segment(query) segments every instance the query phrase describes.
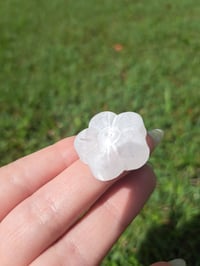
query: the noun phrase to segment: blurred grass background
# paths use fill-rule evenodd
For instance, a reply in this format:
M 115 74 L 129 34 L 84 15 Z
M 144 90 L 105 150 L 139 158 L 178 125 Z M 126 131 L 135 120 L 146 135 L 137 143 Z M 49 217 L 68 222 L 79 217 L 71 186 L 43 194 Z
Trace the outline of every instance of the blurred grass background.
M 87 125 L 88 121 L 95 113 L 105 110 L 111 110 L 118 113 L 126 110 L 139 112 L 143 116 L 147 128 L 161 128 L 165 130 L 165 139 L 150 160 L 154 167 L 158 177 L 157 189 L 141 213 L 129 227 L 102 263 L 105 266 L 128 265 L 142 266 L 160 260 L 169 260 L 175 257 L 184 257 L 190 266 L 200 265 L 200 259 L 198 245 L 200 241 L 200 158 L 199 153 L 200 113 L 199 109 L 200 97 L 200 7 L 198 0 L 169 0 L 165 1 L 151 0 L 146 1 L 116 0 L 55 0 L 43 1 L 8 0 L 0 2 L 0 161 L 2 165 L 52 143 L 62 138 L 76 133 Z

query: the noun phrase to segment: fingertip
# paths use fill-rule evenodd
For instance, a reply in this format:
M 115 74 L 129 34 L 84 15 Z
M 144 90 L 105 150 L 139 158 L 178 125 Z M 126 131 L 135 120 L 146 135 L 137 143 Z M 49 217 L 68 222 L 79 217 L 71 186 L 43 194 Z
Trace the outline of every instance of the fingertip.
M 154 129 L 150 131 L 149 130 L 146 138 L 146 139 L 151 151 L 152 152 L 158 145 L 162 140 L 164 136 L 164 131 L 160 129 Z

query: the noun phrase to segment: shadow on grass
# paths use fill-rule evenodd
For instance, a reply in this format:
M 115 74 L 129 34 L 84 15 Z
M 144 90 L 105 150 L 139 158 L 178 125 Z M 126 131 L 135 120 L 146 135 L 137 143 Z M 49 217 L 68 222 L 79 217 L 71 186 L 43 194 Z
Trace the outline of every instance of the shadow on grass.
M 188 266 L 199 266 L 200 264 L 200 214 L 196 215 L 189 221 L 178 226 L 179 221 L 181 220 L 184 214 L 181 210 L 173 210 L 169 216 L 168 222 L 160 226 L 156 226 L 151 228 L 147 234 L 145 240 L 142 242 L 137 255 L 138 260 L 144 265 L 149 265 L 154 262 L 166 260 L 165 261 L 176 258 L 182 258 L 186 260 Z

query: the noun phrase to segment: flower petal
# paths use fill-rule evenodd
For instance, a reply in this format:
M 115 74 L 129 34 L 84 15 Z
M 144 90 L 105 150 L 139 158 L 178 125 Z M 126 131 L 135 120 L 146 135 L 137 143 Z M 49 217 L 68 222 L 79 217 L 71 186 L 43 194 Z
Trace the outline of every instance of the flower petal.
M 132 156 L 123 158 L 125 170 L 130 170 L 137 169 L 141 167 L 148 161 L 149 157 L 150 151 L 148 146 L 143 144 L 135 143 L 131 145 L 130 144 L 129 149 L 132 149 Z
M 115 118 L 112 125 L 114 127 L 116 127 L 123 131 L 125 129 L 135 129 L 139 131 L 140 132 L 145 135 L 146 133 L 146 129 L 144 125 L 143 119 L 142 118 L 138 113 L 132 112 L 123 112 L 125 113 L 121 113 L 115 117 Z
M 142 136 L 138 131 L 133 131 L 127 130 L 125 134 L 121 134 L 119 141 L 115 144 L 115 146 L 122 161 L 124 166 L 124 170 L 130 170 L 137 169 L 144 165 L 147 161 L 149 157 L 150 153 L 150 150 L 148 146 L 146 141 L 146 137 Z
M 89 128 L 94 128 L 98 130 L 100 130 L 106 127 L 110 127 L 111 126 L 113 121 L 116 116 L 116 114 L 112 112 L 108 111 L 104 111 L 106 112 L 101 112 L 97 114 L 90 120 L 89 124 Z
M 83 162 L 87 163 L 91 160 L 89 159 L 95 155 L 93 154 L 98 154 L 99 150 L 97 139 L 97 134 L 98 134 L 97 130 L 96 130 L 92 128 L 88 128 L 83 130 L 76 136 L 74 143 L 74 146 L 80 158 Z
M 119 176 L 123 171 L 123 163 L 116 150 L 112 149 L 110 151 L 105 153 L 101 153 L 94 155 L 93 159 L 94 160 L 90 162 L 91 164 L 89 165 L 92 172 L 94 176 L 98 179 L 102 181 L 106 181 L 111 180 Z

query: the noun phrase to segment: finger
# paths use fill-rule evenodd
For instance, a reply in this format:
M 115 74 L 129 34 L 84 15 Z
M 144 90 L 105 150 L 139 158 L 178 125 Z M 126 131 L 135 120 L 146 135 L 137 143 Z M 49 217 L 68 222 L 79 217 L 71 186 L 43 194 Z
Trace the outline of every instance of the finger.
M 67 234 L 47 250 L 30 265 L 32 266 L 47 265 L 51 266 L 56 265 L 75 265 L 98 265 L 115 242 L 128 225 L 141 209 L 151 193 L 155 186 L 155 177 L 153 172 L 147 165 L 141 169 L 130 173 L 111 187 L 95 204 L 91 209 L 78 223 L 73 226 Z
M 147 135 L 146 140 L 150 149 L 150 150 L 152 153 L 155 147 L 155 145 L 153 140 L 151 136 L 149 135 Z
M 82 214 L 87 211 L 92 204 L 97 200 L 114 181 L 110 182 L 103 182 L 99 181 L 92 176 L 91 172 L 87 166 L 78 160 L 56 177 L 41 188 L 31 196 L 22 202 L 4 218 L 0 226 L 0 257 L 3 265 L 12 265 L 12 261 L 14 256 L 16 266 L 27 265 L 43 251 L 59 238 L 80 216 Z
M 147 139 L 146 137 L 147 141 L 147 142 L 150 148 L 151 153 L 159 143 L 160 143 L 164 136 L 164 131 L 160 129 L 154 129 L 150 131 L 148 131 Z
M 73 145 L 74 137 L 70 137 L 58 142 L 55 144 L 18 160 L 5 166 L 0 169 L 0 222 L 4 216 L 20 202 L 33 193 L 40 187 L 57 175 L 67 167 L 73 163 L 78 157 L 74 149 Z

